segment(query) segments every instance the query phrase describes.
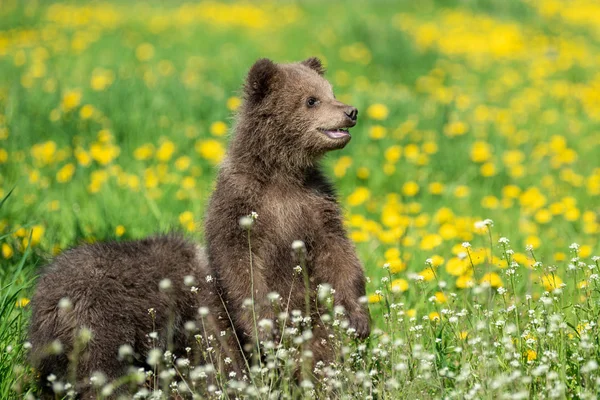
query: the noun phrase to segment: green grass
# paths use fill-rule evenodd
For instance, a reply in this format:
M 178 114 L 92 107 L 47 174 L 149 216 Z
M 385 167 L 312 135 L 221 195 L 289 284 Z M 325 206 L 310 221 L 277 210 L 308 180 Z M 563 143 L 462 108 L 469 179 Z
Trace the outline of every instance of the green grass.
M 575 6 L 548 1 L 470 1 L 421 2 L 273 3 L 206 3 L 191 7 L 174 3 L 45 3 L 5 1 L 0 10 L 0 198 L 7 198 L 0 208 L 0 393 L 7 398 L 30 390 L 24 347 L 29 307 L 24 305 L 40 267 L 53 255 L 82 241 L 137 238 L 156 232 L 182 229 L 201 242 L 203 213 L 212 188 L 218 158 L 211 158 L 229 139 L 211 132 L 211 124 L 222 121 L 231 128 L 234 114 L 226 104 L 238 94 L 247 70 L 256 59 L 267 56 L 281 63 L 319 55 L 325 62 L 337 96 L 361 110 L 350 146 L 325 158 L 324 167 L 334 180 L 347 216 L 348 228 L 370 280 L 371 312 L 377 328 L 368 347 L 353 356 L 359 374 L 346 370 L 315 391 L 322 395 L 330 383 L 340 381 L 339 393 L 352 397 L 405 398 L 466 398 L 497 398 L 503 393 L 530 398 L 593 398 L 598 394 L 598 297 L 597 278 L 600 224 L 600 135 L 599 37 L 594 11 L 600 12 L 594 1 L 581 1 Z M 492 284 L 506 289 L 480 287 L 484 276 L 493 273 Z M 147 160 L 135 156 L 137 148 L 153 146 Z M 475 229 L 475 221 L 493 219 L 494 228 Z M 174 153 L 156 154 L 163 143 L 172 142 Z M 514 256 L 497 242 L 508 236 Z M 565 282 L 557 293 L 544 292 L 557 282 Z M 428 319 L 433 311 L 443 316 L 439 323 Z M 304 389 L 292 386 L 282 389 L 292 395 Z M 94 108 L 89 119 L 81 115 L 88 105 Z M 507 273 L 511 260 L 518 264 L 513 275 Z M 67 164 L 74 166 L 73 176 L 63 173 Z M 429 189 L 433 182 L 444 186 L 440 192 Z M 470 258 L 460 245 L 470 241 Z M 389 158 L 398 145 L 400 158 Z M 431 268 L 424 262 L 430 257 L 437 263 Z M 377 115 L 377 107 L 387 109 L 387 115 Z M 110 81 L 102 87 L 96 75 Z M 463 288 L 470 279 L 476 286 Z

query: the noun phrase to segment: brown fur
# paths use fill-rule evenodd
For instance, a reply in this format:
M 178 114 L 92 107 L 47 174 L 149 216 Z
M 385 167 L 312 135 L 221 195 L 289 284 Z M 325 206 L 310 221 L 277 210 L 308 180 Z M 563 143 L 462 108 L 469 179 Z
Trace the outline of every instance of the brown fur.
M 303 279 L 294 276 L 293 268 L 299 263 L 291 248 L 293 240 L 302 240 L 306 245 L 306 262 L 311 284 L 311 297 L 318 283 L 329 283 L 335 290 L 335 303 L 344 307 L 350 324 L 362 339 L 370 333 L 368 309 L 358 300 L 365 295 L 364 271 L 343 228 L 341 212 L 332 186 L 319 169 L 318 161 L 326 152 L 344 147 L 349 142 L 350 136 L 335 139 L 328 137 L 318 128 L 341 128 L 354 126 L 356 117 L 355 109 L 335 100 L 330 83 L 322 77 L 324 71 L 318 59 L 312 58 L 300 63 L 276 64 L 267 59 L 260 60 L 250 69 L 244 89 L 244 101 L 237 119 L 237 126 L 225 160 L 218 175 L 216 189 L 209 204 L 205 225 L 209 261 L 217 276 L 240 339 L 247 343 L 255 343 L 252 309 L 242 307 L 244 300 L 251 297 L 250 259 L 247 232 L 238 226 L 239 218 L 255 211 L 259 216 L 251 230 L 251 241 L 255 296 L 259 319 L 276 319 L 267 299 L 268 292 L 277 292 L 286 300 L 291 295 L 290 310 L 304 310 L 305 297 Z M 317 324 L 312 349 L 316 361 L 332 361 L 336 349 L 324 344 L 328 332 L 321 328 L 317 315 L 320 310 L 313 309 L 313 323 Z M 310 107 L 306 101 L 311 97 L 320 100 L 317 105 Z
M 82 326 L 92 330 L 92 339 L 79 354 L 75 379 L 83 398 L 95 397 L 88 383 L 90 375 L 97 370 L 103 372 L 110 381 L 125 374 L 129 363 L 117 360 L 118 348 L 124 344 L 129 344 L 135 352 L 135 365 L 144 366 L 148 351 L 154 347 L 173 350 L 174 355 L 186 356 L 185 346 L 198 350 L 190 356 L 190 361 L 205 364 L 198 345 L 194 343 L 193 333 L 202 333 L 198 308 L 204 306 L 211 310 L 205 321 L 206 333 L 220 339 L 221 330 L 228 333 L 220 342 L 212 345 L 218 348 L 217 356 L 223 359 L 213 360 L 218 368 L 225 356 L 234 359 L 232 370 L 242 365 L 239 348 L 220 299 L 215 290 L 215 281 L 207 282 L 206 276 L 210 274 L 205 256 L 200 248 L 176 235 L 169 235 L 128 242 L 112 242 L 84 245 L 60 254 L 47 268 L 39 280 L 32 302 L 32 317 L 29 336 L 32 345 L 31 360 L 40 377 L 40 385 L 50 398 L 54 398 L 48 386 L 47 376 L 53 374 L 63 382 L 73 377 L 69 358 L 73 357 L 74 337 Z M 59 339 L 64 349 L 61 355 L 47 356 L 48 344 Z M 183 283 L 186 275 L 194 276 L 198 290 L 195 294 Z M 200 331 L 189 334 L 184 328 L 185 321 L 196 321 Z M 159 282 L 165 278 L 171 279 L 172 287 L 168 292 L 159 290 Z M 58 302 L 66 296 L 73 304 L 72 309 L 58 309 Z M 146 335 L 154 331 L 158 332 L 158 342 L 153 344 Z M 156 313 L 154 323 L 148 311 L 152 307 Z M 169 329 L 172 333 L 172 344 L 167 343 Z

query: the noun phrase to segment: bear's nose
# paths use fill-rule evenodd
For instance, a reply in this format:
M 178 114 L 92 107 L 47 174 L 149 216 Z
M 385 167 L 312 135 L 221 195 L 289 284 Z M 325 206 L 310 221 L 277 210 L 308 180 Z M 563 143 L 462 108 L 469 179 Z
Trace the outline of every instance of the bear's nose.
M 345 110 L 345 114 L 353 121 L 356 121 L 357 119 L 358 110 L 354 107 L 349 107 Z

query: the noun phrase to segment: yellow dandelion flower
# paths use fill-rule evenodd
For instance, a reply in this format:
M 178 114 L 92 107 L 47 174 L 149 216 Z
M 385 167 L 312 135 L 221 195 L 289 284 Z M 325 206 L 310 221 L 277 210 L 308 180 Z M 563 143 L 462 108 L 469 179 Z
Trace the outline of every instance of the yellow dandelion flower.
M 362 204 L 370 198 L 371 194 L 369 190 L 365 187 L 359 187 L 354 190 L 354 191 L 348 198 L 348 204 L 351 206 L 357 206 Z
M 138 160 L 146 160 L 152 157 L 152 156 L 154 152 L 154 146 L 151 144 L 144 144 L 134 150 L 134 158 Z
M 208 139 L 196 142 L 195 148 L 198 153 L 205 159 L 215 164 L 221 162 L 225 155 L 225 151 L 224 147 L 221 142 L 213 139 Z
M 13 256 L 14 252 L 10 244 L 6 243 L 3 243 L 1 247 L 1 251 L 3 258 L 8 259 L 9 259 Z
M 194 178 L 190 176 L 186 176 L 188 177 L 184 177 L 181 182 L 181 187 L 186 190 L 190 190 L 196 187 L 196 182 Z
M 94 113 L 95 110 L 94 107 L 88 104 L 87 104 L 82 107 L 81 108 L 79 114 L 81 119 L 88 119 L 92 117 Z
M 387 134 L 387 129 L 384 127 L 380 125 L 375 125 L 369 128 L 369 135 L 371 139 L 378 140 L 384 138 Z
M 168 162 L 172 157 L 176 149 L 175 144 L 169 140 L 165 140 L 159 147 L 156 152 L 156 157 L 158 161 L 164 162 Z
M 398 273 L 404 271 L 406 268 L 406 263 L 402 260 L 399 258 L 393 258 L 386 261 L 389 265 L 390 271 L 392 274 Z
M 420 188 L 418 184 L 416 182 L 412 181 L 408 181 L 403 184 L 402 188 L 402 192 L 405 196 L 412 197 L 419 193 Z
M 381 302 L 383 300 L 383 296 L 379 294 L 372 294 L 368 296 L 368 302 L 372 304 Z
M 241 104 L 241 99 L 238 97 L 235 96 L 231 97 L 227 100 L 226 105 L 229 110 L 234 111 L 238 109 Z
M 388 117 L 389 111 L 387 107 L 383 104 L 377 103 L 378 104 L 373 104 L 368 107 L 367 110 L 367 114 L 371 119 L 380 120 L 384 120 Z
M 447 297 L 443 292 L 439 291 L 434 294 L 434 295 L 436 303 L 440 304 L 445 303 L 448 301 Z
M 151 43 L 141 43 L 136 49 L 136 56 L 139 61 L 147 61 L 153 58 L 155 53 L 154 48 Z
M 436 322 L 440 321 L 441 320 L 440 315 L 438 312 L 432 312 L 428 314 L 429 321 L 430 320 Z
M 220 121 L 216 121 L 211 124 L 209 129 L 211 134 L 215 136 L 222 136 L 226 134 L 228 129 L 227 125 L 224 122 Z
M 69 182 L 72 178 L 75 172 L 75 165 L 71 163 L 69 163 L 65 165 L 57 172 L 56 177 L 56 181 L 59 183 L 65 183 Z
M 556 289 L 560 288 L 563 283 L 562 279 L 556 275 L 549 274 L 545 274 L 541 279 L 541 282 L 544 287 L 546 291 L 552 292 Z
M 455 188 L 454 193 L 453 193 L 455 197 L 460 198 L 464 198 L 470 195 L 470 188 L 464 185 L 460 185 Z
M 435 273 L 431 267 L 428 267 L 417 274 L 422 277 L 424 281 L 431 281 L 435 279 Z
M 115 229 L 115 234 L 117 237 L 121 237 L 126 231 L 125 227 L 122 225 L 118 225 Z
M 434 195 L 441 195 L 443 192 L 445 188 L 443 184 L 439 182 L 433 182 L 429 184 L 428 188 L 430 193 Z
M 404 292 L 408 290 L 409 286 L 409 284 L 407 280 L 403 279 L 394 279 L 391 284 L 391 288 L 392 292 Z
M 527 361 L 533 361 L 537 359 L 537 352 L 533 350 L 529 349 L 527 350 L 526 350 L 525 354 L 524 354 L 527 359 Z
M 489 272 L 489 273 L 484 274 L 480 281 L 480 284 L 488 284 L 492 287 L 494 288 L 498 288 L 503 286 L 503 282 L 501 278 L 498 274 L 493 272 Z
M 78 164 L 81 166 L 86 167 L 90 165 L 92 161 L 92 159 L 88 152 L 86 152 L 83 148 L 79 147 L 75 147 L 74 154 Z
M 79 105 L 81 101 L 82 95 L 80 90 L 76 89 L 77 90 L 71 90 L 64 93 L 62 100 L 61 105 L 63 112 L 67 112 L 75 108 Z
M 361 167 L 357 169 L 357 177 L 360 179 L 364 180 L 369 178 L 370 174 L 370 172 L 368 168 L 365 167 Z
M 458 338 L 461 340 L 466 340 L 468 337 L 468 332 L 466 331 L 462 331 L 458 333 Z
M 491 158 L 492 152 L 492 147 L 486 142 L 478 141 L 472 144 L 470 156 L 472 161 L 478 163 L 482 163 L 487 161 Z
M 541 245 L 541 241 L 539 237 L 532 235 L 531 235 L 527 237 L 525 241 L 525 246 L 530 246 L 534 249 L 538 249 Z
M 452 137 L 464 135 L 468 130 L 468 126 L 465 122 L 456 121 L 448 124 L 444 127 L 444 134 L 447 136 Z
M 386 149 L 387 150 L 383 153 L 385 158 L 389 163 L 393 163 L 397 162 L 400 158 L 402 154 L 402 147 L 398 145 L 393 145 Z
M 175 162 L 175 166 L 177 170 L 181 171 L 185 171 L 190 167 L 191 163 L 191 158 L 187 156 L 180 156 Z
M 495 209 L 499 207 L 500 203 L 499 199 L 494 196 L 490 195 L 488 196 L 484 196 L 481 201 L 481 205 L 483 208 L 490 209 Z
M 473 277 L 470 275 L 461 275 L 458 279 L 457 277 L 456 284 L 455 282 L 457 288 L 462 289 L 473 287 L 475 283 Z
M 491 162 L 485 162 L 480 168 L 480 172 L 482 176 L 486 177 L 490 177 L 496 175 L 497 171 L 495 165 Z
M 15 306 L 18 308 L 22 308 L 26 306 L 30 303 L 30 299 L 24 297 L 17 299 Z
M 420 248 L 423 250 L 432 250 L 442 244 L 443 240 L 441 236 L 437 234 L 433 233 L 435 234 L 428 234 L 423 237 L 420 244 Z

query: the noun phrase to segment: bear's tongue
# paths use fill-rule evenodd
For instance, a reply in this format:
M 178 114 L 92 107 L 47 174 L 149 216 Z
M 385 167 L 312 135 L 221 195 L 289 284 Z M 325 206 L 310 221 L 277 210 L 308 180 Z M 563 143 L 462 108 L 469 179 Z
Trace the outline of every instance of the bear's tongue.
M 341 138 L 349 135 L 349 132 L 345 130 L 324 130 L 324 133 L 331 138 L 337 139 L 335 138 Z

